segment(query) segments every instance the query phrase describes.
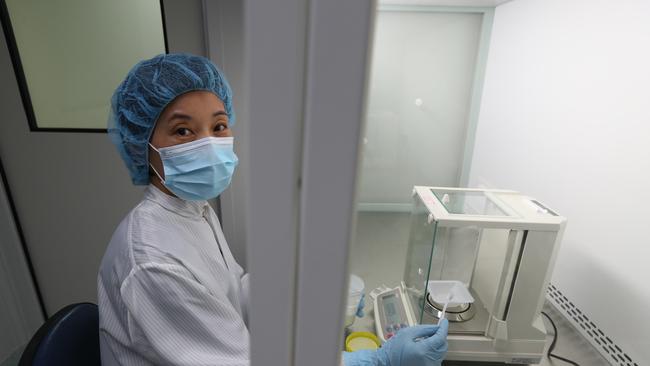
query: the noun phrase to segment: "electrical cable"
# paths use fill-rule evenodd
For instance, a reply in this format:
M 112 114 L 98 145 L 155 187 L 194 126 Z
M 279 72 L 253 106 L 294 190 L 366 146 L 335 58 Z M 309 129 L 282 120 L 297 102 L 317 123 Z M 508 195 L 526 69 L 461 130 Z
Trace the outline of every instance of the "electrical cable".
M 549 321 L 552 327 L 554 332 L 552 341 L 547 352 L 547 357 L 550 358 L 552 357 L 565 362 L 571 364 L 575 366 L 580 366 L 579 364 L 571 360 L 558 355 L 552 353 L 555 348 L 558 338 L 558 333 L 557 328 L 554 322 L 548 314 L 544 312 L 540 313 L 545 316 Z

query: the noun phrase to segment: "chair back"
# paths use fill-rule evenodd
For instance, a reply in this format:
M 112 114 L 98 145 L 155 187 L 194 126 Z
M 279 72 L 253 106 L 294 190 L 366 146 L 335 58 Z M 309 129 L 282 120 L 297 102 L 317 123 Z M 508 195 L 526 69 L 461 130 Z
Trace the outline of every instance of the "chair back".
M 78 303 L 66 306 L 51 317 L 39 328 L 28 344 L 19 362 L 19 366 L 101 366 L 100 356 L 98 306 L 91 303 Z

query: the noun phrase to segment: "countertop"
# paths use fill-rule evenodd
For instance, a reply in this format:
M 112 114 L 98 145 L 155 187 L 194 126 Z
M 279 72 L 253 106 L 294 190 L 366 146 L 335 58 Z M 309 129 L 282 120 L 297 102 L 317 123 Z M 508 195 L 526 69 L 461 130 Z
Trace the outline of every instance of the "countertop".
M 549 315 L 553 320 L 558 330 L 558 339 L 554 353 L 561 356 L 572 360 L 583 366 L 606 366 L 610 365 L 591 344 L 587 342 L 573 326 L 547 301 L 544 306 L 543 311 Z M 357 318 L 351 327 L 351 331 L 367 331 L 375 333 L 374 316 L 372 306 L 366 306 L 366 315 L 362 318 Z M 451 366 L 496 366 L 507 365 L 502 363 L 477 362 L 445 361 L 442 365 Z M 539 366 L 563 366 L 569 364 L 557 359 L 549 359 L 545 356 Z M 546 318 L 545 324 L 550 333 L 547 337 L 547 348 L 553 340 L 552 327 Z

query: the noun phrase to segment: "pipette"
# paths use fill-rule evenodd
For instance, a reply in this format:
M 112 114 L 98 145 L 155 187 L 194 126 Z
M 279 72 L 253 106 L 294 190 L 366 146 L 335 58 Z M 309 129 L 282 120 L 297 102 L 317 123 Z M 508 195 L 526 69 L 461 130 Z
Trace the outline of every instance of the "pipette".
M 441 322 L 445 317 L 446 312 L 448 305 L 450 302 L 452 298 L 452 292 L 448 293 L 445 303 L 437 324 L 440 325 Z
M 452 298 L 452 293 L 448 293 L 444 306 L 438 321 L 437 325 L 440 325 L 441 321 L 445 318 L 446 308 L 447 310 L 448 305 Z M 413 340 L 417 342 L 427 337 L 418 337 Z

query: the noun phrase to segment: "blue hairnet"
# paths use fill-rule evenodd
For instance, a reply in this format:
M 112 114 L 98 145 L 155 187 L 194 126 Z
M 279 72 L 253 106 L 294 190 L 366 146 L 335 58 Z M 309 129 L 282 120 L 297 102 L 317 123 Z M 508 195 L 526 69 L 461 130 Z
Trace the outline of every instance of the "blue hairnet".
M 108 125 L 108 135 L 117 148 L 130 173 L 133 184 L 144 185 L 149 183 L 148 144 L 158 118 L 165 107 L 179 95 L 192 91 L 204 90 L 214 93 L 223 103 L 231 125 L 234 124 L 234 112 L 232 108 L 232 91 L 222 72 L 208 59 L 196 55 L 178 54 L 162 54 L 140 62 L 133 67 L 115 91 L 111 100 L 111 109 Z

